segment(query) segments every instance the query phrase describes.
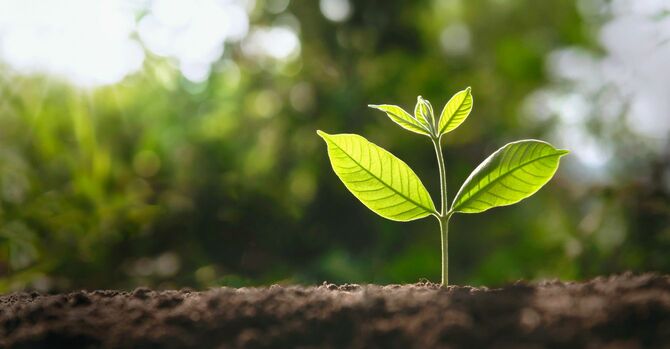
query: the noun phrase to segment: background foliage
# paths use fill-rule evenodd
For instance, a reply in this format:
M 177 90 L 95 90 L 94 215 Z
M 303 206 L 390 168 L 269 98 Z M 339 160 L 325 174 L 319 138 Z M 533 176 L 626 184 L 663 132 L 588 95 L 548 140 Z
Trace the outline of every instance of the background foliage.
M 56 76 L 21 73 L 8 64 L 0 65 L 0 289 L 131 288 L 140 285 L 167 287 L 332 282 L 389 283 L 439 279 L 440 239 L 434 219 L 398 224 L 371 214 L 347 192 L 331 170 L 324 147 L 314 130 L 360 133 L 408 162 L 437 200 L 438 174 L 430 142 L 403 131 L 366 104 L 392 103 L 411 109 L 419 93 L 440 110 L 454 92 L 472 85 L 476 107 L 466 123 L 446 137 L 446 161 L 451 197 L 477 163 L 508 141 L 524 138 L 547 139 L 560 148 L 577 150 L 589 142 L 608 151 L 566 157 L 557 177 L 535 196 L 513 207 L 495 209 L 483 215 L 459 215 L 452 219 L 450 238 L 450 276 L 454 283 L 496 284 L 521 278 L 579 278 L 631 269 L 670 271 L 670 147 L 667 132 L 652 139 L 623 125 L 626 118 L 635 120 L 624 97 L 612 92 L 611 81 L 601 81 L 586 92 L 577 80 L 598 70 L 585 68 L 573 79 L 554 72 L 564 48 L 589 56 L 593 63 L 609 54 L 598 33 L 617 13 L 616 2 L 547 0 L 445 1 L 357 1 L 350 4 L 350 16 L 336 22 L 326 19 L 318 1 L 292 1 L 278 10 L 275 2 L 258 0 L 248 9 L 251 30 L 289 19 L 299 39 L 299 52 L 283 59 L 248 54 L 242 42 L 229 42 L 203 82 L 188 81 L 173 60 L 148 50 L 141 70 L 114 84 L 84 89 Z M 551 104 L 576 94 L 588 108 L 577 125 L 564 122 L 580 103 Z M 660 123 L 670 118 L 667 114 L 652 115 Z M 656 13 L 653 20 L 666 21 L 664 13 Z

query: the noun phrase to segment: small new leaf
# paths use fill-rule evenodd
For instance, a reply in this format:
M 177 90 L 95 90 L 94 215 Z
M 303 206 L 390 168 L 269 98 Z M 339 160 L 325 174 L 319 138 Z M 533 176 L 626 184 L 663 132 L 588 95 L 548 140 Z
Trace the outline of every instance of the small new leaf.
M 319 130 L 318 135 L 322 137 L 327 144 L 330 161 L 334 171 L 351 193 L 355 196 L 367 207 L 384 218 L 397 221 L 409 221 L 425 217 L 436 213 L 433 201 L 419 178 L 406 163 L 384 149 L 370 142 L 362 136 L 351 134 L 341 134 L 331 135 Z
M 421 122 L 429 131 L 434 131 L 435 127 L 434 122 L 433 110 L 432 106 L 429 101 L 421 97 L 423 96 L 417 96 L 417 102 L 415 106 L 414 117 L 417 121 Z
M 377 109 L 386 113 L 390 119 L 400 126 L 410 131 L 420 134 L 430 136 L 429 130 L 421 123 L 400 107 L 393 105 L 367 105 L 371 108 Z
M 510 205 L 518 202 L 534 194 L 552 178 L 558 167 L 560 158 L 569 152 L 565 150 L 560 150 L 545 142 L 536 140 L 522 140 L 505 145 L 490 156 L 474 170 L 462 186 L 454 199 L 451 212 L 474 213 L 482 212 L 494 207 Z
M 438 127 L 439 133 L 437 134 L 442 135 L 452 131 L 462 124 L 469 115 L 473 106 L 473 99 L 470 86 L 467 88 L 457 93 L 451 98 L 445 106 L 440 116 Z

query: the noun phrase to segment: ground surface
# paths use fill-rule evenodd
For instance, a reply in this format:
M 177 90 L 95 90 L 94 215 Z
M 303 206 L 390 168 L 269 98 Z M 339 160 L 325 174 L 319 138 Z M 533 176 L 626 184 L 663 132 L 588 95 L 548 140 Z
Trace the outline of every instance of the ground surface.
M 201 292 L 187 291 L 156 291 L 137 289 L 131 292 L 107 291 L 79 292 L 60 295 L 46 295 L 35 293 L 18 293 L 0 296 L 0 348 L 314 348 L 471 348 L 484 347 L 507 348 L 627 348 L 670 347 L 670 276 L 625 274 L 578 283 L 547 282 L 536 284 L 519 283 L 496 289 L 457 287 L 442 289 L 432 284 L 393 286 L 324 285 L 317 287 L 221 288 Z

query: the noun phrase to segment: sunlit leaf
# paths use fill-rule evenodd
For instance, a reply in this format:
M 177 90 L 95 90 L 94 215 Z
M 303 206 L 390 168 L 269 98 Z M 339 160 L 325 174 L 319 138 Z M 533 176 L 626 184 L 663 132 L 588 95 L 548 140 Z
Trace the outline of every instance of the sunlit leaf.
M 473 171 L 456 195 L 451 209 L 453 212 L 474 213 L 482 212 L 494 207 L 514 204 L 532 195 L 550 180 L 558 168 L 560 158 L 569 152 L 565 150 L 560 150 L 545 142 L 536 140 L 523 140 L 507 144 L 490 156 Z
M 426 128 L 430 130 L 434 129 L 433 110 L 432 106 L 429 101 L 424 99 L 420 96 L 418 96 L 416 106 L 415 104 L 414 117 L 415 119 L 423 124 Z
M 421 134 L 430 136 L 430 133 L 426 127 L 421 123 L 400 107 L 393 105 L 367 105 L 371 108 L 377 109 L 386 113 L 389 117 L 389 118 L 402 127 L 410 131 Z
M 433 201 L 421 181 L 408 165 L 384 149 L 355 134 L 344 134 L 330 135 L 320 131 L 316 131 L 327 143 L 330 161 L 335 172 L 349 190 L 365 205 L 376 213 L 385 218 L 397 221 L 409 221 L 425 217 L 436 212 Z
M 470 86 L 467 88 L 457 93 L 451 98 L 445 106 L 440 116 L 438 128 L 440 135 L 445 134 L 453 130 L 463 123 L 470 113 L 473 106 L 473 99 Z

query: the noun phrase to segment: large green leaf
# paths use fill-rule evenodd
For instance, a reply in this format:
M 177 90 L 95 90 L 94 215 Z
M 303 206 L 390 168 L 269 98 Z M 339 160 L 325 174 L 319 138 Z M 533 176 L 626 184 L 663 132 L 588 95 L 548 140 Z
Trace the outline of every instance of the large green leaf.
M 371 108 L 377 109 L 384 112 L 388 115 L 390 119 L 402 127 L 410 131 L 424 135 L 430 136 L 430 133 L 425 125 L 423 125 L 420 121 L 416 119 L 399 106 L 391 105 L 367 105 Z
M 558 167 L 560 158 L 569 152 L 565 150 L 560 150 L 545 142 L 536 140 L 523 140 L 507 144 L 491 155 L 472 172 L 457 194 L 452 205 L 451 211 L 455 212 L 470 213 L 482 212 L 494 207 L 514 204 L 532 195 L 551 179 Z
M 344 134 L 330 135 L 321 131 L 316 131 L 327 143 L 330 161 L 335 172 L 349 190 L 365 205 L 373 211 L 385 218 L 397 221 L 409 221 L 425 217 L 436 212 L 433 201 L 421 181 L 408 165 L 384 149 L 355 134 Z
M 466 89 L 459 92 L 454 95 L 445 106 L 440 116 L 438 127 L 439 135 L 445 134 L 453 130 L 463 123 L 470 113 L 473 106 L 473 99 L 470 86 Z

